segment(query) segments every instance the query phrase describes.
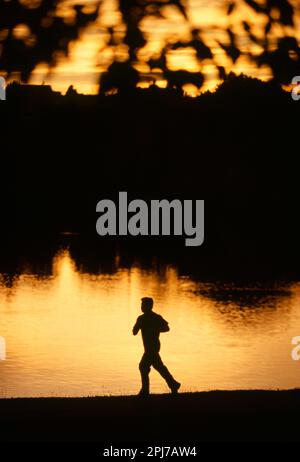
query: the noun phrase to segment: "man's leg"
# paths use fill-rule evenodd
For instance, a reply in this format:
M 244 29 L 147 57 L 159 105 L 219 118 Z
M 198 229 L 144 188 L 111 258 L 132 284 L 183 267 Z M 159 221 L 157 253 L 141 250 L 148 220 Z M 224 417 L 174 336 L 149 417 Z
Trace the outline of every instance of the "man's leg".
M 149 394 L 149 374 L 151 367 L 151 360 L 147 354 L 145 352 L 139 364 L 139 368 L 141 375 L 142 387 L 140 393 L 141 394 Z
M 180 386 L 180 383 L 176 381 L 167 368 L 163 363 L 159 354 L 158 353 L 152 356 L 152 364 L 153 366 L 160 374 L 166 381 L 169 387 L 173 393 L 177 392 Z

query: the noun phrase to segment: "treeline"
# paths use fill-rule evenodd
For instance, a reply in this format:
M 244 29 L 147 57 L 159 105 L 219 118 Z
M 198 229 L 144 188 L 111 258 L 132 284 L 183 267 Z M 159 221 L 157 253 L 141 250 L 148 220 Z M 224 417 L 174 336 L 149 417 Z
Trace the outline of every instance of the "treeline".
M 66 98 L 64 104 L 53 104 L 48 100 L 39 106 L 22 105 L 20 98 L 12 98 L 0 106 L 2 125 L 2 226 L 3 242 L 35 235 L 44 236 L 71 229 L 95 239 L 96 203 L 102 198 L 116 199 L 118 191 L 128 191 L 130 198 L 154 199 L 159 198 L 205 199 L 205 244 L 199 249 L 179 249 L 178 240 L 159 239 L 151 243 L 151 252 L 158 255 L 169 246 L 187 266 L 195 259 L 195 267 L 228 274 L 232 271 L 242 274 L 248 271 L 283 277 L 298 274 L 299 245 L 297 174 L 297 133 L 300 105 L 276 85 L 243 76 L 231 76 L 213 93 L 206 93 L 197 98 L 189 98 L 173 90 L 161 90 L 154 86 L 147 90 L 137 90 L 129 95 L 99 96 L 88 103 L 78 96 Z M 136 247 L 142 254 L 149 246 L 148 238 L 136 239 L 120 243 L 134 254 Z

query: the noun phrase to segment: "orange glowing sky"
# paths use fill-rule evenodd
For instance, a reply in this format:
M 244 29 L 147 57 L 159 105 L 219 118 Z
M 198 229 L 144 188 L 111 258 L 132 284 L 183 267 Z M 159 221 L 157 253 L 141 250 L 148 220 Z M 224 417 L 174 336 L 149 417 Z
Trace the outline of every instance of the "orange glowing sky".
M 51 84 L 54 89 L 65 93 L 69 85 L 73 84 L 80 93 L 91 94 L 97 93 L 98 87 L 99 74 L 105 70 L 112 60 L 112 51 L 105 47 L 106 33 L 105 27 L 118 25 L 121 35 L 123 30 L 120 20 L 121 19 L 116 0 L 104 0 L 98 20 L 83 32 L 79 41 L 71 45 L 68 58 L 60 58 L 57 67 L 50 71 L 46 64 L 40 64 L 35 70 L 29 83 L 39 84 L 43 82 Z M 238 73 L 243 72 L 250 75 L 264 79 L 270 77 L 270 71 L 266 68 L 256 69 L 255 64 L 241 56 L 233 66 L 218 45 L 217 40 L 226 40 L 226 35 L 218 28 L 232 26 L 239 35 L 239 46 L 244 49 L 252 47 L 237 24 L 242 19 L 247 20 L 254 28 L 254 32 L 259 32 L 259 26 L 265 23 L 265 18 L 255 15 L 251 9 L 242 3 L 238 11 L 229 17 L 226 13 L 226 2 L 222 0 L 188 0 L 188 9 L 190 22 L 193 27 L 201 28 L 204 32 L 203 36 L 207 44 L 212 48 L 218 64 Z M 148 40 L 147 46 L 140 51 L 139 57 L 141 61 L 147 59 L 160 49 L 165 40 L 174 41 L 187 37 L 189 26 L 182 16 L 172 7 L 165 7 L 165 19 L 148 18 L 143 23 L 143 29 Z M 192 71 L 199 71 L 199 66 L 192 49 L 185 49 L 172 52 L 168 55 L 169 67 L 174 70 L 179 69 L 186 69 Z M 218 82 L 218 76 L 215 68 L 209 61 L 202 69 L 207 77 L 204 89 L 213 89 Z M 120 58 L 127 52 L 121 46 L 117 52 Z M 149 68 L 145 65 L 141 64 L 139 68 L 142 72 L 148 72 Z M 75 4 L 74 0 L 66 0 L 65 6 Z M 81 0 L 87 5 L 93 5 L 93 0 Z M 163 81 L 158 80 L 158 84 L 163 85 Z M 69 14 L 66 9 L 65 14 Z

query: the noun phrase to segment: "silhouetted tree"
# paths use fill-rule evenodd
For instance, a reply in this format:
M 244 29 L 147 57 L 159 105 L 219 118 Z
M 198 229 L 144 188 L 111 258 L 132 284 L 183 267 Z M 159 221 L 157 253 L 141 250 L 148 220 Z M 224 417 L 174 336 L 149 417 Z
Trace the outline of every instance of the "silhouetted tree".
M 146 75 L 136 71 L 136 65 L 141 63 L 140 51 L 147 45 L 148 40 L 143 29 L 143 22 L 148 16 L 163 20 L 166 7 L 172 7 L 178 11 L 190 29 L 189 37 L 177 40 L 171 39 L 162 44 L 159 57 L 154 56 L 147 62 L 149 70 L 148 81 L 156 69 L 168 83 L 169 87 L 181 87 L 186 83 L 194 83 L 199 89 L 204 82 L 205 74 L 203 67 L 203 62 L 211 62 L 216 68 L 222 80 L 226 77 L 225 68 L 217 64 L 212 45 L 208 45 L 204 30 L 194 27 L 190 18 L 187 0 L 118 0 L 118 8 L 125 33 L 120 35 L 120 23 L 116 26 L 104 26 L 106 33 L 106 46 L 113 50 L 111 63 L 100 81 L 103 86 L 102 93 L 115 87 L 122 91 L 133 88 Z M 22 80 L 27 81 L 34 68 L 41 62 L 46 62 L 52 67 L 56 65 L 59 54 L 67 55 L 70 43 L 78 39 L 82 30 L 98 18 L 101 24 L 102 6 L 105 2 L 96 0 L 94 4 L 84 5 L 70 5 L 61 0 L 8 0 L 0 2 L 0 71 L 4 71 L 8 76 L 15 71 L 19 73 Z M 290 0 L 223 0 L 229 24 L 223 31 L 223 39 L 215 36 L 215 44 L 224 51 L 230 61 L 234 63 L 242 56 L 246 56 L 258 66 L 268 66 L 275 80 L 281 83 L 289 83 L 294 75 L 300 74 L 300 50 L 296 35 L 295 19 L 297 14 L 296 1 Z M 199 64 L 199 77 L 187 72 L 175 76 L 168 67 L 167 57 L 171 51 L 192 47 Z M 259 24 L 251 24 L 249 19 L 245 20 L 243 13 L 245 6 L 260 19 Z M 116 51 L 120 45 L 127 50 L 126 58 L 119 62 Z M 245 50 L 241 45 L 241 39 L 246 35 L 250 44 L 256 45 Z M 236 14 L 234 22 L 229 20 L 232 14 Z
M 100 92 L 103 94 L 117 88 L 121 93 L 127 93 L 134 90 L 139 80 L 139 75 L 137 70 L 128 62 L 118 62 L 114 61 L 109 67 L 108 70 L 101 75 L 100 84 Z

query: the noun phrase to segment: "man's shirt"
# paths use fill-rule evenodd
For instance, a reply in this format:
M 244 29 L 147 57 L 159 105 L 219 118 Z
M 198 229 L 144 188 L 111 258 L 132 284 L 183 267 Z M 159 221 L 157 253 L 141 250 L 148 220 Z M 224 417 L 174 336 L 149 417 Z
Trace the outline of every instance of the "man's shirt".
M 169 331 L 168 322 L 161 316 L 151 311 L 138 317 L 135 325 L 133 328 L 133 334 L 135 335 L 141 330 L 144 347 L 146 352 L 158 352 L 160 348 L 159 336 L 160 332 L 165 332 Z

